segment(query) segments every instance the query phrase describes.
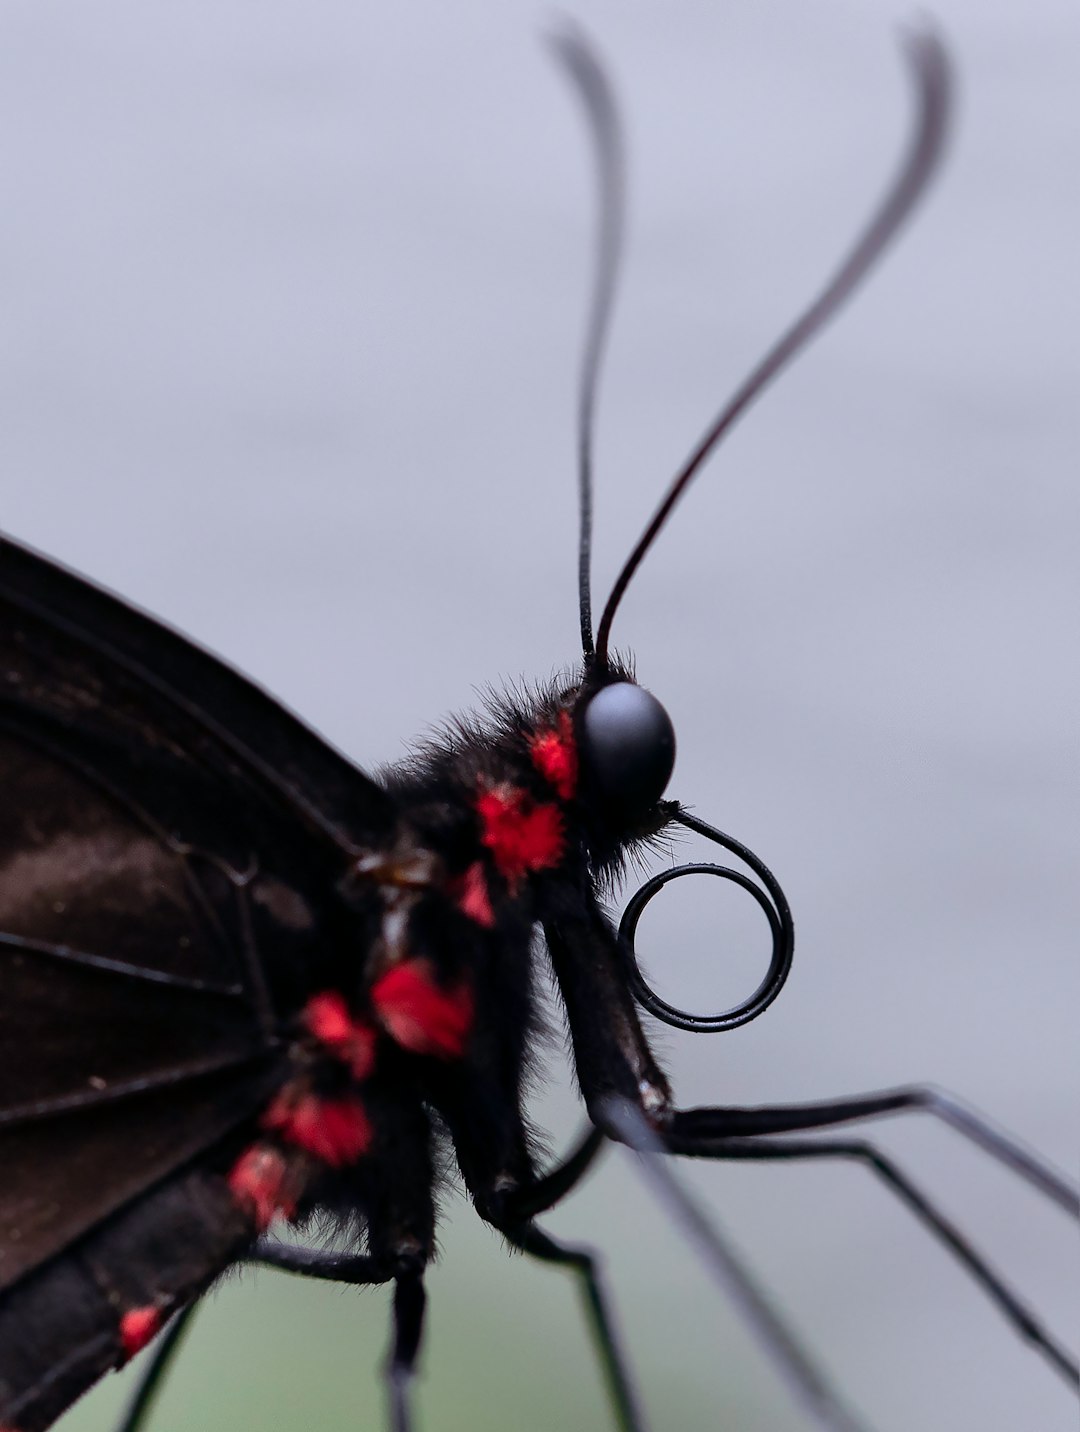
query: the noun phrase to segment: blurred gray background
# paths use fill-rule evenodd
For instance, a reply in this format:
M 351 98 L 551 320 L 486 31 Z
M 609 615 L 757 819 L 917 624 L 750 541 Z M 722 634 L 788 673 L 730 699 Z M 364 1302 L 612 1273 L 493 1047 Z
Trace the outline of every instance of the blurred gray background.
M 573 407 L 590 229 L 589 165 L 577 112 L 538 41 L 546 16 L 535 4 L 197 0 L 4 0 L 0 8 L 0 525 L 177 624 L 257 677 L 365 766 L 396 758 L 406 741 L 490 680 L 548 673 L 575 657 Z M 615 629 L 675 718 L 681 745 L 673 792 L 759 850 L 786 884 L 799 931 L 795 975 L 767 1018 L 726 1038 L 662 1037 L 683 1102 L 797 1100 L 928 1078 L 960 1091 L 1064 1166 L 1077 1165 L 1074 761 L 1077 490 L 1079 14 L 1072 0 L 935 0 L 960 76 L 959 124 L 946 172 L 914 226 L 856 304 L 739 429 L 689 498 L 633 588 Z M 601 599 L 664 484 L 719 402 L 832 266 L 891 172 L 910 114 L 895 38 L 901 6 L 796 0 L 633 5 L 568 1 L 607 55 L 625 103 L 632 151 L 632 224 L 625 290 L 602 396 L 596 578 Z M 692 1181 L 873 1428 L 1064 1432 L 1077 1424 L 1070 1396 L 910 1217 L 857 1167 L 694 1167 Z M 459 1197 L 447 1202 L 419 1409 L 423 1432 L 610 1427 L 570 1283 L 504 1253 Z M 201 1317 L 155 1427 L 381 1428 L 386 1297 L 304 1287 L 265 1273 L 226 1284 Z M 654 1428 L 804 1428 L 761 1355 L 617 1154 L 594 1180 L 548 1221 L 554 1232 L 602 1245 Z M 950 1134 L 913 1119 L 878 1128 L 885 1142 L 1061 1329 L 1076 1332 L 1077 1242 L 1064 1219 Z M 734 1000 L 760 973 L 763 934 L 741 902 L 685 885 L 652 911 L 642 937 L 660 988 L 698 1008 Z M 559 1046 L 536 1110 L 559 1143 L 579 1116 Z M 131 1381 L 113 1377 L 63 1423 L 66 1432 L 104 1432 Z

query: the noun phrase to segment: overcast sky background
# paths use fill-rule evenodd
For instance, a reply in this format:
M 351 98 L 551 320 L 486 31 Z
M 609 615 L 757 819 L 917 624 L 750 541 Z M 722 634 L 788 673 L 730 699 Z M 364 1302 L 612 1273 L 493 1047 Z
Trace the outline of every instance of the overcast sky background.
M 572 417 L 590 235 L 589 163 L 577 112 L 539 42 L 546 14 L 534 5 L 203 0 L 3 0 L 0 10 L 0 526 L 167 618 L 263 682 L 365 766 L 382 762 L 486 682 L 548 672 L 573 660 L 577 635 Z M 674 716 L 681 746 L 672 792 L 755 848 L 784 882 L 798 925 L 795 974 L 767 1018 L 732 1036 L 662 1038 L 684 1103 L 797 1101 L 927 1078 L 959 1091 L 1063 1165 L 1077 1165 L 1075 778 L 1080 17 L 1073 0 L 935 2 L 959 74 L 958 130 L 946 170 L 915 224 L 855 304 L 735 434 L 701 479 L 633 586 L 614 631 Z M 608 58 L 629 120 L 632 216 L 625 286 L 602 396 L 596 523 L 599 601 L 679 461 L 727 393 L 830 270 L 892 171 L 911 111 L 895 38 L 902 7 L 810 0 L 634 5 L 569 0 Z M 904 1211 L 856 1167 L 694 1168 L 692 1180 L 873 1429 L 1072 1430 L 1076 1404 Z M 421 1402 L 423 1431 L 608 1427 L 571 1289 L 552 1272 L 507 1259 L 459 1200 L 444 1229 Z M 808 1426 L 619 1155 L 549 1225 L 604 1247 L 653 1426 L 760 1432 Z M 157 1426 L 378 1428 L 385 1296 L 343 1297 L 266 1275 L 223 1290 L 194 1335 Z M 1076 1333 L 1077 1240 L 1065 1220 L 951 1135 L 911 1119 L 875 1131 L 1058 1327 Z M 739 903 L 683 884 L 643 930 L 657 984 L 694 1008 L 730 1003 L 758 978 L 762 932 Z M 558 1140 L 575 1128 L 575 1102 L 559 1047 L 539 1112 Z M 71 1432 L 104 1430 L 124 1388 L 116 1378 L 63 1424 Z

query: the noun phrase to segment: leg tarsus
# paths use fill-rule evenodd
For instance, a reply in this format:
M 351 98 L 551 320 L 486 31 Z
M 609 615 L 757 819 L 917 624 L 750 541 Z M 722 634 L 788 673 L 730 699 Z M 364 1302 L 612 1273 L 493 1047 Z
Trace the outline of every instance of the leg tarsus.
M 944 1122 L 1038 1189 L 1073 1217 L 1080 1219 L 1080 1189 L 1069 1178 L 948 1092 L 927 1084 L 812 1103 L 744 1108 L 709 1107 L 675 1112 L 666 1128 L 671 1134 L 702 1138 L 750 1137 L 820 1129 L 858 1120 L 907 1111 L 929 1113 Z
M 496 1196 L 498 1201 L 489 1220 L 501 1228 L 528 1223 L 536 1216 L 548 1210 L 565 1197 L 578 1185 L 592 1166 L 606 1141 L 606 1135 L 598 1128 L 590 1124 L 574 1148 L 552 1168 L 533 1183 L 515 1189 L 506 1195 Z
M 286 1271 L 298 1276 L 357 1286 L 394 1282 L 393 1321 L 393 1341 L 385 1369 L 392 1432 L 411 1432 L 411 1391 L 421 1339 L 426 1298 L 423 1283 L 423 1265 L 415 1253 L 402 1251 L 379 1258 L 366 1255 L 336 1254 L 313 1248 L 291 1245 L 264 1238 L 256 1243 L 245 1261 Z M 126 1427 L 121 1432 L 135 1432 Z
M 421 1272 L 416 1271 L 400 1275 L 396 1281 L 393 1311 L 393 1343 L 385 1371 L 390 1405 L 391 1432 L 412 1432 L 411 1396 L 422 1335 L 426 1298 Z
M 150 1360 L 116 1432 L 139 1432 L 145 1421 L 168 1373 L 174 1356 L 188 1328 L 198 1304 L 196 1299 L 178 1311 L 171 1320 L 150 1355 Z
M 273 1239 L 261 1238 L 242 1261 L 255 1265 L 271 1267 L 303 1277 L 332 1281 L 355 1286 L 379 1284 L 391 1281 L 395 1274 L 394 1265 L 388 1260 L 360 1254 L 339 1254 L 305 1246 L 286 1244 Z
M 573 1270 L 579 1277 L 588 1320 L 596 1349 L 602 1365 L 620 1432 L 644 1432 L 645 1425 L 635 1391 L 628 1372 L 595 1252 L 587 1247 L 560 1244 L 531 1222 L 517 1227 L 504 1227 L 500 1230 L 513 1246 L 541 1261 Z
M 736 1304 L 799 1403 L 829 1432 L 865 1432 L 865 1426 L 850 1413 L 766 1295 L 722 1234 L 670 1168 L 669 1149 L 638 1106 L 625 1099 L 610 1098 L 604 1101 L 604 1126 L 610 1135 L 640 1156 L 635 1162 L 644 1178 L 711 1273 Z
M 876 1146 L 864 1140 L 739 1139 L 694 1142 L 684 1138 L 672 1137 L 666 1140 L 672 1153 L 721 1161 L 790 1161 L 844 1157 L 857 1159 L 877 1174 L 968 1271 L 1012 1325 L 1017 1334 L 1037 1347 L 1070 1385 L 1080 1386 L 1080 1370 L 1070 1354 L 1053 1338 L 1021 1300 L 955 1226 Z
M 282 1243 L 264 1237 L 258 1241 L 241 1261 L 253 1265 L 273 1267 L 299 1276 L 355 1285 L 386 1283 L 395 1275 L 386 1264 L 367 1256 L 329 1253 L 322 1250 Z M 140 1432 L 171 1366 L 172 1361 L 198 1304 L 198 1299 L 183 1308 L 171 1319 L 151 1354 L 151 1359 L 128 1408 L 115 1432 Z

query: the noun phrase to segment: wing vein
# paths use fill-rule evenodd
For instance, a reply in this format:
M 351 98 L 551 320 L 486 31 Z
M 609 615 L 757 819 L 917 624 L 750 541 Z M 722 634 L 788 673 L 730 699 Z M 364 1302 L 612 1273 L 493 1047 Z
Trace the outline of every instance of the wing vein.
M 102 1088 L 90 1087 L 77 1093 L 30 1102 L 0 1110 L 0 1129 L 119 1102 L 227 1070 L 239 1068 L 265 1057 L 274 1047 L 269 1043 L 261 1048 L 252 1048 L 240 1053 L 187 1062 L 140 1078 L 120 1081 Z
M 221 984 L 211 981 L 181 976 L 164 971 L 135 965 L 109 957 L 96 955 L 69 946 L 0 931 L 0 945 L 59 960 L 75 965 L 180 990 L 246 1001 L 248 992 L 241 984 Z

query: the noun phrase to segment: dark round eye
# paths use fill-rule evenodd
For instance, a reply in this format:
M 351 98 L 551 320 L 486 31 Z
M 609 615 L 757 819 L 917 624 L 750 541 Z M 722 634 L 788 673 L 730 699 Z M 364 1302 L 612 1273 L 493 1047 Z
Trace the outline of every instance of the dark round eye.
M 619 682 L 603 687 L 589 701 L 583 714 L 583 755 L 590 776 L 607 803 L 625 813 L 644 811 L 659 799 L 667 785 L 675 760 L 675 737 L 672 723 L 663 705 L 648 692 L 631 682 Z

